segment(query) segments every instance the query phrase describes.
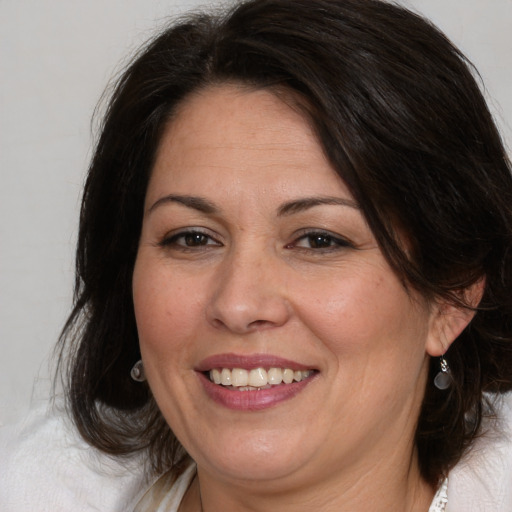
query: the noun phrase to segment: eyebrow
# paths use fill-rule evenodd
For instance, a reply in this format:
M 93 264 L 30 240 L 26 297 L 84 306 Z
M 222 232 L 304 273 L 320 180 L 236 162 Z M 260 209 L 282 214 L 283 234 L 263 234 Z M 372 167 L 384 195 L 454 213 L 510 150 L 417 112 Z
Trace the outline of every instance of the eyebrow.
M 160 198 L 148 209 L 148 213 L 152 213 L 157 208 L 162 205 L 170 203 L 177 203 L 207 214 L 214 214 L 219 213 L 220 209 L 215 204 L 204 198 L 196 196 L 170 194 Z
M 285 216 L 301 212 L 319 205 L 336 205 L 345 206 L 359 210 L 361 209 L 355 201 L 345 198 L 319 196 L 321 197 L 312 197 L 289 201 L 283 204 L 278 210 L 278 216 Z
M 278 208 L 277 216 L 286 216 L 298 213 L 320 205 L 337 205 L 349 207 L 359 210 L 359 205 L 354 201 L 346 198 L 318 196 L 320 197 L 311 197 L 294 200 L 285 203 Z M 157 207 L 170 203 L 177 203 L 206 214 L 218 214 L 221 210 L 212 202 L 204 198 L 197 196 L 169 194 L 160 198 L 148 209 L 148 213 L 152 213 Z

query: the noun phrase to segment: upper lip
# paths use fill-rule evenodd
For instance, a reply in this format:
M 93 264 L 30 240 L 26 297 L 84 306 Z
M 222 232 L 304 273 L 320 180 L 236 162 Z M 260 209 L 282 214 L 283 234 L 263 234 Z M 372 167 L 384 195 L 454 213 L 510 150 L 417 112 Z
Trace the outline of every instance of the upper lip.
M 219 354 L 208 357 L 200 362 L 195 368 L 196 371 L 203 372 L 209 371 L 215 368 L 241 368 L 249 370 L 257 368 L 288 368 L 295 371 L 300 370 L 310 370 L 315 369 L 310 366 L 302 364 L 298 362 L 273 355 L 267 354 L 260 354 L 244 355 L 232 353 Z

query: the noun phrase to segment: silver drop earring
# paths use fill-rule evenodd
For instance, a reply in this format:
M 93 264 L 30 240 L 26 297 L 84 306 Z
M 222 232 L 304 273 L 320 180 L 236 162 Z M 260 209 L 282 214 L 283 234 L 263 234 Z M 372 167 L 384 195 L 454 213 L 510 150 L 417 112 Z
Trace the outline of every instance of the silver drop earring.
M 434 379 L 434 386 L 440 390 L 446 390 L 451 386 L 452 382 L 452 378 L 451 371 L 447 362 L 443 355 L 440 358 L 440 370 L 437 374 Z
M 146 379 L 142 360 L 140 360 L 135 363 L 130 372 L 130 375 L 133 380 L 137 382 L 144 382 Z

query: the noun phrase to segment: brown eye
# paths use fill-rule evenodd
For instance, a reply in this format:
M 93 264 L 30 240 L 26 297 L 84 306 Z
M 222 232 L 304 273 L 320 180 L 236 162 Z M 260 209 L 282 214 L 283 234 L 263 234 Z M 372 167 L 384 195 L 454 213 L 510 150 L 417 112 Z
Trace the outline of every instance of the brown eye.
M 327 232 L 309 232 L 299 238 L 291 246 L 304 249 L 316 250 L 329 249 L 333 250 L 351 246 L 351 244 L 346 240 L 338 236 L 335 236 Z
M 223 245 L 207 234 L 200 231 L 182 231 L 167 237 L 158 244 L 163 247 L 172 247 L 186 249 L 200 248 L 210 246 L 218 246 Z
M 333 244 L 333 237 L 326 235 L 311 235 L 306 237 L 309 244 L 309 247 L 314 248 L 322 248 L 331 247 Z
M 200 246 L 208 245 L 209 237 L 202 233 L 190 233 L 181 236 L 185 245 L 189 247 Z

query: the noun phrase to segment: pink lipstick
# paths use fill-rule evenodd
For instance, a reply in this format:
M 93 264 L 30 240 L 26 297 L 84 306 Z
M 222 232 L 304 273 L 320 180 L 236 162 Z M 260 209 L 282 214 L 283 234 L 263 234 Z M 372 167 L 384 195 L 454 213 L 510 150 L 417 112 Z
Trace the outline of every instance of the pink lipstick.
M 295 396 L 313 381 L 318 371 L 312 367 L 294 361 L 266 354 L 256 354 L 249 356 L 234 354 L 220 354 L 208 358 L 203 361 L 195 368 L 207 395 L 217 403 L 230 409 L 245 411 L 256 411 L 272 407 Z

